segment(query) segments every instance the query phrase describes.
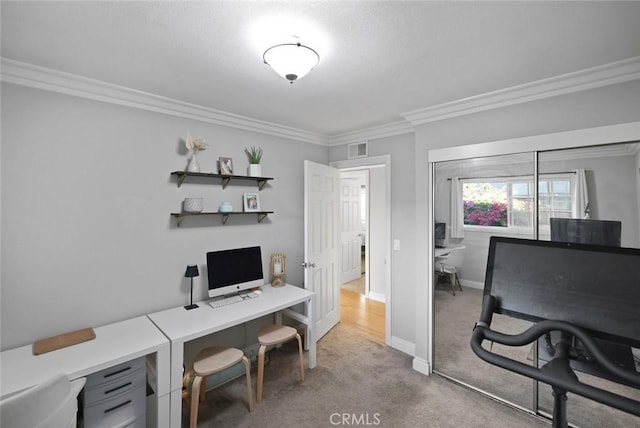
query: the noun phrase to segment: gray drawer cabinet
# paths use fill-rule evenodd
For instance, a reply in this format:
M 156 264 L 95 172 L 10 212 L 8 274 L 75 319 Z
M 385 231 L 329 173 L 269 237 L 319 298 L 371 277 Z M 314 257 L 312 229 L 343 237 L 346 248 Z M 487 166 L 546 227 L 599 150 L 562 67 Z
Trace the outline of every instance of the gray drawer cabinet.
M 85 428 L 119 428 L 123 427 L 132 428 L 144 428 L 146 424 L 146 369 L 145 358 L 142 357 L 89 375 L 83 393 L 82 418 Z

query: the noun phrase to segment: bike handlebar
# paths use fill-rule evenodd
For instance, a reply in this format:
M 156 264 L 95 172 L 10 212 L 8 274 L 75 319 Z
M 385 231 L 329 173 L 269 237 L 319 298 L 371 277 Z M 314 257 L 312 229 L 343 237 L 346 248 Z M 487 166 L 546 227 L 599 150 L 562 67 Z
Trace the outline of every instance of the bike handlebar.
M 480 319 L 475 325 L 471 341 L 471 348 L 478 357 L 492 364 L 543 382 L 603 403 L 635 415 L 640 416 L 640 402 L 579 382 L 575 376 L 563 376 L 544 368 L 537 368 L 494 353 L 482 347 L 482 341 L 487 340 L 510 346 L 522 346 L 532 343 L 545 334 L 554 331 L 559 331 L 573 335 L 581 341 L 589 352 L 599 364 L 611 373 L 640 389 L 640 374 L 627 371 L 614 364 L 600 349 L 596 342 L 582 329 L 572 324 L 566 322 L 553 320 L 545 320 L 535 324 L 520 334 L 511 335 L 502 333 L 491 329 L 492 316 L 496 305 L 496 298 L 491 295 L 486 295 L 483 301 Z

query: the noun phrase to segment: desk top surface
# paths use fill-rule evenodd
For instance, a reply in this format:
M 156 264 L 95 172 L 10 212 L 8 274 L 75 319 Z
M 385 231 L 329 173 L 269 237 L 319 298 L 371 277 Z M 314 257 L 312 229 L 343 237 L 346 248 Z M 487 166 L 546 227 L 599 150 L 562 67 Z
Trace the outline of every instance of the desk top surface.
M 465 249 L 465 245 L 458 245 L 460 246 L 448 247 L 436 247 L 434 250 L 434 257 L 442 257 L 447 255 L 456 250 Z
M 0 396 L 5 397 L 37 384 L 59 373 L 64 373 L 72 379 L 79 378 L 98 371 L 156 351 L 164 346 L 170 346 L 167 339 L 146 316 L 143 316 L 95 328 L 96 338 L 92 340 L 39 355 L 33 355 L 32 344 L 0 352 Z
M 274 287 L 267 284 L 261 287 L 262 292 L 259 297 L 214 309 L 208 304 L 208 300 L 197 302 L 199 308 L 187 310 L 181 306 L 147 315 L 165 335 L 172 341 L 187 341 L 231 327 L 289 307 L 306 301 L 314 297 L 314 292 L 288 284 L 282 287 Z

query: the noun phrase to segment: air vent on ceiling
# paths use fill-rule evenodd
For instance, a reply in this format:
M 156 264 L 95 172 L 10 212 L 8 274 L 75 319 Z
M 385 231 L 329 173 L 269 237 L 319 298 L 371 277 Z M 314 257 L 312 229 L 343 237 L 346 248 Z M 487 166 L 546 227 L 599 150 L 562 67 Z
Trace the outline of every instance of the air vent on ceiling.
M 368 156 L 368 142 L 362 142 L 360 143 L 353 143 L 348 145 L 348 159 L 360 158 Z

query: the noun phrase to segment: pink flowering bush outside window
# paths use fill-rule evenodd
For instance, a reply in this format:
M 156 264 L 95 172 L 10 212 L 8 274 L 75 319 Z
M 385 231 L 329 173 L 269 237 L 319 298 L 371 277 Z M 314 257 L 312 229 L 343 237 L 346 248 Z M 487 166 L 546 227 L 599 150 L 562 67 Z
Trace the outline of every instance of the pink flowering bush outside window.
M 507 211 L 507 204 L 499 202 L 477 202 L 465 200 L 464 202 L 464 224 L 468 225 L 489 226 L 507 227 L 508 223 Z

